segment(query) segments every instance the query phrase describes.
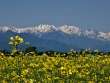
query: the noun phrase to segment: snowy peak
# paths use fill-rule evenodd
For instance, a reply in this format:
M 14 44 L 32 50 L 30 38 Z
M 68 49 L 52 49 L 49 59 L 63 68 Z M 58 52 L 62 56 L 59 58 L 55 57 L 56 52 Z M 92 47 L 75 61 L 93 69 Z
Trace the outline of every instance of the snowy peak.
M 74 37 L 74 35 L 81 36 L 85 36 L 86 37 L 99 39 L 104 40 L 110 40 L 110 32 L 102 32 L 98 31 L 100 32 L 93 30 L 88 30 L 82 31 L 81 28 L 75 26 L 71 26 L 65 25 L 57 27 L 53 25 L 41 24 L 40 25 L 31 27 L 23 27 L 25 28 L 19 27 L 21 28 L 15 27 L 1 26 L 0 28 L 0 32 L 10 32 L 8 31 L 19 33 L 33 33 L 37 34 L 38 33 L 42 34 L 43 33 L 56 32 L 56 35 L 58 31 L 59 32 L 67 34 L 71 36 L 73 35 Z
M 80 27 L 72 26 L 65 25 L 60 27 L 59 26 L 59 31 L 69 34 L 73 34 L 80 35 L 81 33 L 80 29 L 78 28 Z

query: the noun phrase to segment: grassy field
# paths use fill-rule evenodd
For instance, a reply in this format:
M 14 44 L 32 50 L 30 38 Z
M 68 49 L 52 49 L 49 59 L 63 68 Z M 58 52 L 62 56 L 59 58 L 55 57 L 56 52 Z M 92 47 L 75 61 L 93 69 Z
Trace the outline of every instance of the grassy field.
M 92 54 L 86 54 L 85 56 L 81 55 L 69 57 L 60 57 L 56 55 L 55 57 L 51 57 L 45 54 L 39 55 L 35 56 L 37 55 L 29 56 L 30 55 L 23 56 L 21 55 L 13 57 L 9 56 L 1 56 L 4 54 L 1 54 L 0 61 L 0 83 L 110 83 L 110 56 L 106 55 L 97 55 L 93 56 Z

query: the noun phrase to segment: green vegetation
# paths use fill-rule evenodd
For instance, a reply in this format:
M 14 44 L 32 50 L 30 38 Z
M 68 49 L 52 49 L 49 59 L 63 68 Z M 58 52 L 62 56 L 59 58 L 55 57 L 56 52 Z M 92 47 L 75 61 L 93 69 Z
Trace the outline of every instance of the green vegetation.
M 16 47 L 20 44 L 23 43 L 23 42 L 24 41 L 20 42 L 16 45 L 14 45 L 14 50 L 13 48 L 11 52 L 2 51 L 1 49 L 0 54 L 0 83 L 110 83 L 110 54 L 109 52 L 107 53 L 100 52 L 96 50 L 95 51 L 85 50 L 77 52 L 77 51 L 72 50 L 69 52 L 65 53 L 49 51 L 45 52 L 37 52 L 35 47 L 29 47 L 24 51 L 18 51 Z M 22 39 L 20 40 L 24 40 L 19 36 L 17 37 Z M 13 44 L 11 44 L 13 47 L 14 41 Z M 16 48 L 16 51 L 12 51 L 15 50 Z

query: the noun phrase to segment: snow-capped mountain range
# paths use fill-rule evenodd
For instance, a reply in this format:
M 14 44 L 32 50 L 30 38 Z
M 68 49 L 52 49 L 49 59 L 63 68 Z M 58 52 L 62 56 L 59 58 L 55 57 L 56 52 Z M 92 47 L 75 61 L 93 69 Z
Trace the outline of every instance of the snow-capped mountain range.
M 65 25 L 57 27 L 53 25 L 49 25 L 41 24 L 41 25 L 30 27 L 23 27 L 25 28 L 20 27 L 20 28 L 12 26 L 11 27 L 7 26 L 1 26 L 0 29 L 0 48 L 7 48 L 8 44 L 7 45 L 9 37 L 15 34 L 19 34 L 24 37 L 25 41 L 29 42 L 32 46 L 36 46 L 39 49 L 48 50 L 67 51 L 71 49 L 77 49 L 75 50 L 88 48 L 95 49 L 104 50 L 109 51 L 110 49 L 110 32 L 104 32 L 92 30 L 81 30 L 81 28 L 75 26 L 71 26 Z

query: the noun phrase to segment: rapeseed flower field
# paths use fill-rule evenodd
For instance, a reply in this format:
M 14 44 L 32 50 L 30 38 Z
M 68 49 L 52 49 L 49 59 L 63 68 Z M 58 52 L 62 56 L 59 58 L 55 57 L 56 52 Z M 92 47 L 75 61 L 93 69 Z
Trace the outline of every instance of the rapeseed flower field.
M 65 57 L 50 57 L 47 55 L 41 56 L 25 56 L 5 57 L 1 57 L 0 60 L 0 83 L 110 83 L 110 56 L 105 56 L 107 55 L 101 56 L 100 55 L 94 56 L 89 56 L 91 55 L 83 56 L 74 57 L 70 59 L 69 59 Z

